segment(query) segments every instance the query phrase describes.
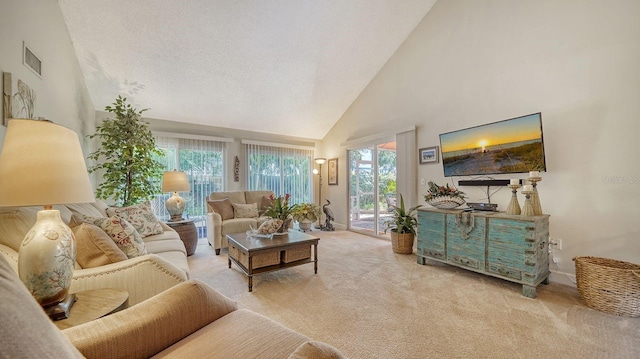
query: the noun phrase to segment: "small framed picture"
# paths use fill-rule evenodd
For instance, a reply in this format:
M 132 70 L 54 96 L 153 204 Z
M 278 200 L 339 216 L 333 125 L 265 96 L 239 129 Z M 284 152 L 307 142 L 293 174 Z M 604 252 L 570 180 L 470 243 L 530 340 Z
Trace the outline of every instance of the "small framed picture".
M 428 147 L 419 149 L 419 164 L 433 163 L 437 163 L 439 160 L 438 154 L 439 152 L 439 148 L 438 146 L 434 146 L 432 147 Z
M 335 158 L 333 159 L 329 159 L 328 162 L 328 185 L 338 185 L 338 160 L 339 159 Z

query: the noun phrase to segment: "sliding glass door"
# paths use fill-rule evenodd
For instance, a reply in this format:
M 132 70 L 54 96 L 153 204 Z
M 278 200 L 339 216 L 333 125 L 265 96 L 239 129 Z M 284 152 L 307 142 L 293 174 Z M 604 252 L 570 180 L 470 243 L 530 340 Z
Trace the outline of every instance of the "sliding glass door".
M 384 236 L 387 222 L 391 216 L 391 212 L 396 200 L 396 150 L 395 141 L 353 149 L 348 151 L 349 165 L 349 229 L 368 234 L 379 236 Z

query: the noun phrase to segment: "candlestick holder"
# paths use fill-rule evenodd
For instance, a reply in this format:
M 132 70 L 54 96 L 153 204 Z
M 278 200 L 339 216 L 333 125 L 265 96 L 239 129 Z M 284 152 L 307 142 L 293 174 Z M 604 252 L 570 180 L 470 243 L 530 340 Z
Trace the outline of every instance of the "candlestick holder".
M 512 189 L 512 196 L 509 204 L 506 210 L 506 214 L 515 215 L 519 215 L 521 214 L 521 210 L 517 197 L 517 189 L 521 187 L 521 185 L 517 184 L 511 184 L 507 186 Z
M 524 191 L 523 189 L 522 193 L 525 195 L 525 199 L 521 213 L 522 216 L 534 216 L 535 214 L 532 202 L 532 195 L 535 191 Z
M 531 199 L 533 208 L 535 215 L 542 215 L 542 210 L 540 201 L 539 197 L 539 193 L 537 190 L 537 182 L 539 182 L 543 179 L 540 177 L 529 177 L 528 179 L 531 184 L 532 184 L 533 190 L 531 195 Z

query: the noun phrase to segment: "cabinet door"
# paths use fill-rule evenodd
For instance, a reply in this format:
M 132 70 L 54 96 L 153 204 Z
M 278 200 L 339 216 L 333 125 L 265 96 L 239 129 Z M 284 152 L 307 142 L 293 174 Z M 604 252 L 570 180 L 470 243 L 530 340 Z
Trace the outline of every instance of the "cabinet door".
M 446 253 L 447 261 L 453 263 L 481 271 L 485 271 L 485 246 L 486 224 L 486 218 L 481 216 L 476 216 L 470 213 L 460 213 L 458 214 L 447 214 L 446 226 L 447 248 Z
M 417 245 L 417 254 L 442 260 L 445 260 L 445 214 L 441 213 L 422 211 L 418 211 L 418 222 Z
M 530 282 L 536 277 L 536 265 L 539 248 L 538 249 L 535 227 L 535 223 L 530 221 L 522 221 L 509 219 L 493 218 L 489 220 L 487 261 L 488 263 L 487 271 L 491 273 L 514 279 Z

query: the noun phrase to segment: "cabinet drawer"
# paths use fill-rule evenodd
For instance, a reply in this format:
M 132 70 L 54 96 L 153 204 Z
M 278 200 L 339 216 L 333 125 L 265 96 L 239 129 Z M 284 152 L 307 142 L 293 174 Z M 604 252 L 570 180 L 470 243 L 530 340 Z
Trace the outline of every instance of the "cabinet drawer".
M 451 255 L 453 256 L 449 256 L 448 260 L 449 262 L 457 264 L 476 269 L 482 269 L 480 268 L 480 264 L 481 262 L 479 260 L 458 255 Z
M 417 253 L 421 255 L 438 259 L 443 260 L 445 259 L 445 255 L 443 251 L 439 251 L 431 249 L 418 248 L 418 249 Z
M 500 266 L 495 264 L 489 263 L 487 267 L 488 272 L 496 274 L 500 276 L 506 277 L 518 280 L 522 280 L 522 272 L 519 270 L 511 268 Z

